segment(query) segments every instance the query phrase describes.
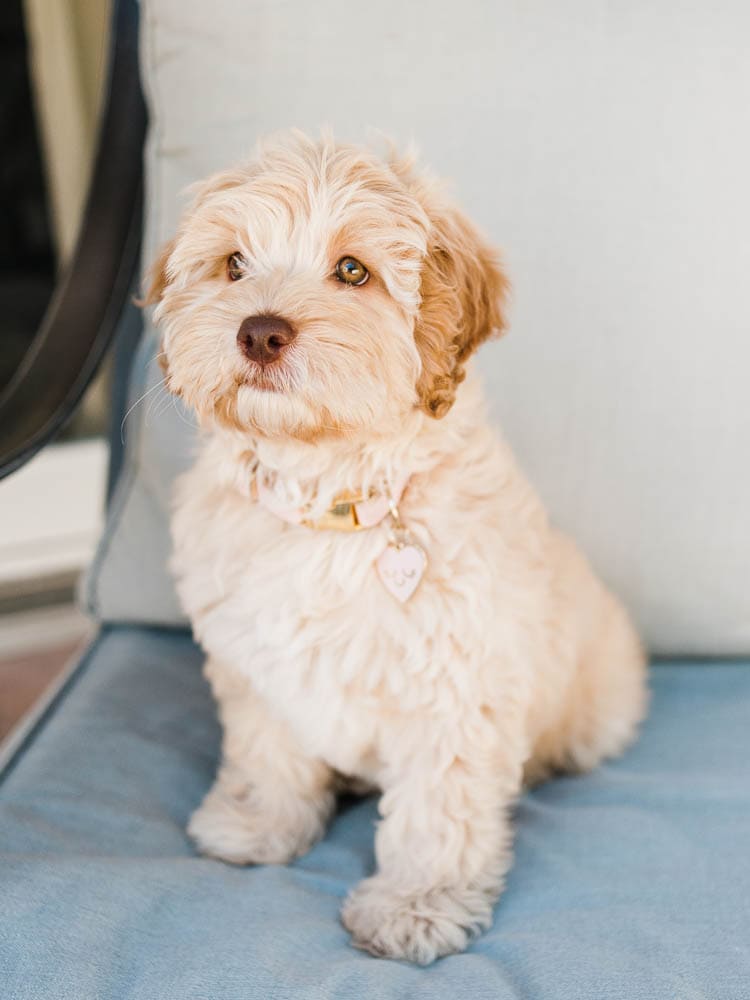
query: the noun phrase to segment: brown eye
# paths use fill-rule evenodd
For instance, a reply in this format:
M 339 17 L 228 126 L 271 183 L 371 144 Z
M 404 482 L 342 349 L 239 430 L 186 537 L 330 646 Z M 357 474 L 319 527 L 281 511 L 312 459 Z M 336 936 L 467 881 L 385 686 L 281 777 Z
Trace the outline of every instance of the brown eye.
M 247 271 L 247 262 L 239 252 L 235 252 L 227 258 L 227 273 L 229 280 L 236 281 L 244 277 Z
M 337 279 L 348 284 L 358 286 L 363 285 L 369 279 L 369 273 L 365 266 L 353 257 L 347 256 L 340 259 L 336 265 L 335 274 Z

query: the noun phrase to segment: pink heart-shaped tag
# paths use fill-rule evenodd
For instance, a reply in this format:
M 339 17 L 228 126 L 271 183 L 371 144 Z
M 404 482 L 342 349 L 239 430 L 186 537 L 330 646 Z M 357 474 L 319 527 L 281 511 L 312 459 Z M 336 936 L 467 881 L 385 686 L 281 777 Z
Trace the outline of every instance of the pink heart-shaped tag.
M 424 573 L 426 566 L 426 555 L 420 547 L 414 544 L 406 544 L 398 545 L 391 543 L 380 556 L 376 563 L 377 572 L 386 589 L 401 603 L 405 603 L 415 591 Z

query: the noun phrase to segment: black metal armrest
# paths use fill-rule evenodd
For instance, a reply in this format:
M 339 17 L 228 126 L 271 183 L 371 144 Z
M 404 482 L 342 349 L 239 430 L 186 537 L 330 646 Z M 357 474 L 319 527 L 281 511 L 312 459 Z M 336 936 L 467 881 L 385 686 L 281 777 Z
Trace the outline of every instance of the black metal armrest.
M 73 414 L 107 350 L 128 293 L 139 258 L 142 196 L 142 152 L 147 119 L 138 72 L 138 0 L 116 0 L 113 13 L 107 90 L 86 206 L 73 258 L 52 299 L 41 326 L 13 379 L 0 395 L 0 478 L 16 470 L 54 437 Z

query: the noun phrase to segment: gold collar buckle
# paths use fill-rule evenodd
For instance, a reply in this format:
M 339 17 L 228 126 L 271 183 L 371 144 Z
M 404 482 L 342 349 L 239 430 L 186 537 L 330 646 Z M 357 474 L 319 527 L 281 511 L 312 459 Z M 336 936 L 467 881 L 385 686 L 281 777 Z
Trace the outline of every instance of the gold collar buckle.
M 316 530 L 334 530 L 342 532 L 354 532 L 362 530 L 366 527 L 360 524 L 357 515 L 356 504 L 364 502 L 368 497 L 351 493 L 343 493 L 338 496 L 334 505 L 318 518 L 313 520 L 303 519 L 301 523 L 306 526 Z

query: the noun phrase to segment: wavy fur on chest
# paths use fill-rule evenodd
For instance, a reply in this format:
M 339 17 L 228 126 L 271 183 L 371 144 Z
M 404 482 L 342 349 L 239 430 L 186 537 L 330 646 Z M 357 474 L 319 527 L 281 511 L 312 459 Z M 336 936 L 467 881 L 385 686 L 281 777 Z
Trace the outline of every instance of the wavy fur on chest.
M 411 478 L 400 507 L 402 518 L 428 556 L 427 571 L 415 594 L 403 607 L 385 590 L 373 566 L 387 544 L 390 528 L 387 522 L 353 535 L 287 524 L 250 499 L 247 489 L 252 461 L 264 449 L 240 450 L 236 441 L 209 439 L 197 464 L 180 482 L 174 520 L 175 559 L 180 595 L 199 638 L 210 653 L 235 664 L 268 698 L 283 704 L 296 697 L 330 701 L 333 688 L 345 689 L 371 704 L 433 707 L 450 694 L 452 666 L 461 659 L 461 683 L 476 688 L 477 696 L 493 682 L 488 662 L 501 672 L 500 654 L 509 652 L 510 593 L 517 607 L 522 592 L 529 619 L 539 607 L 549 582 L 543 569 L 533 568 L 549 538 L 546 519 L 532 491 L 518 473 L 510 455 L 485 424 L 479 391 L 474 385 L 440 428 L 423 418 L 400 437 L 359 452 L 332 448 L 327 456 L 319 448 L 309 463 L 319 474 L 305 478 L 303 461 L 295 453 L 289 462 L 303 498 L 312 484 L 323 507 L 343 488 L 367 486 L 381 474 L 405 470 Z M 518 606 L 511 617 L 514 633 L 518 625 Z

